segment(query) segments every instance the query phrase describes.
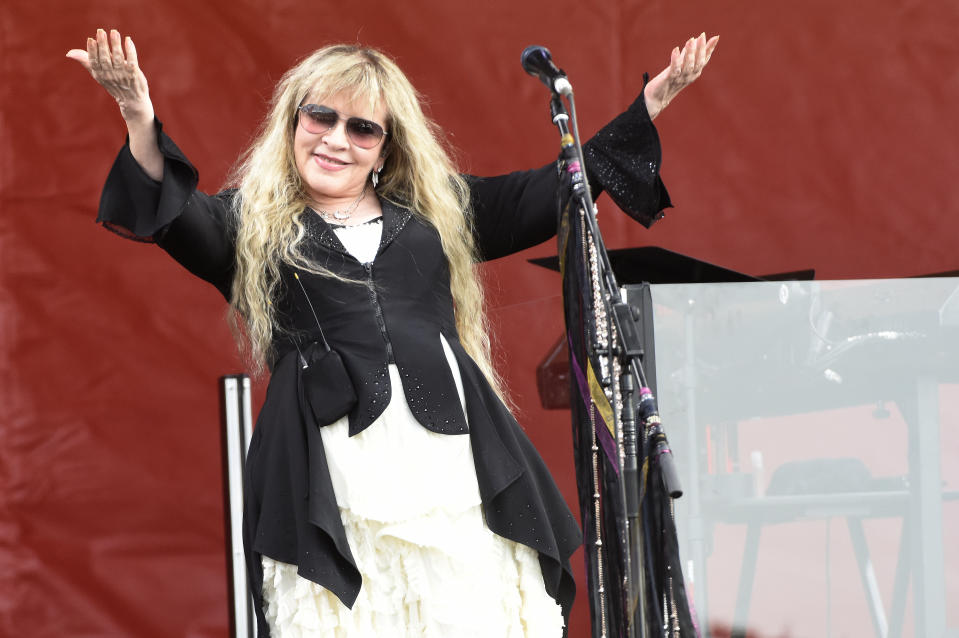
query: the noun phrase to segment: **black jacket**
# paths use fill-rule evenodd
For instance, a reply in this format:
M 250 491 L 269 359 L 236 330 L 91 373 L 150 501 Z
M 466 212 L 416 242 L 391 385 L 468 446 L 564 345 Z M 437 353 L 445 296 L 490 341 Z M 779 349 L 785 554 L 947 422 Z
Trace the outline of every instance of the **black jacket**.
M 388 404 L 391 393 L 387 363 L 397 364 L 410 408 L 421 425 L 439 433 L 470 435 L 485 518 L 491 531 L 538 550 L 547 591 L 561 604 L 567 620 L 575 589 L 568 559 L 581 542 L 580 530 L 539 455 L 458 340 L 447 263 L 436 230 L 400 204 L 382 200 L 384 233 L 374 262 L 364 267 L 344 249 L 326 222 L 312 212 L 302 215 L 308 234 L 304 250 L 317 263 L 362 285 L 299 272 L 305 291 L 294 281 L 291 267 L 282 266 L 283 285 L 274 305 L 282 327 L 274 341 L 275 356 L 267 396 L 257 421 L 246 464 L 245 546 L 261 637 L 269 634 L 262 613 L 262 555 L 298 566 L 298 573 L 330 590 L 351 607 L 362 585 L 339 515 L 319 430 L 305 402 L 296 347 L 320 338 L 306 295 L 317 313 L 325 337 L 343 359 L 359 398 L 349 417 L 351 435 L 369 426 Z M 121 150 L 104 187 L 98 221 L 127 236 L 157 243 L 193 273 L 211 283 L 228 298 L 235 267 L 230 201 L 234 191 L 211 196 L 196 191 L 197 172 L 158 125 L 158 141 L 165 160 L 162 184 L 147 178 L 126 147 Z M 585 145 L 588 171 L 594 194 L 606 188 L 619 206 L 648 226 L 670 202 L 659 176 L 660 152 L 658 139 L 641 98 Z M 493 259 L 537 244 L 556 234 L 556 166 L 491 178 L 469 178 L 476 241 L 483 259 Z M 466 401 L 465 416 L 440 340 L 441 333 L 449 343 L 461 373 Z

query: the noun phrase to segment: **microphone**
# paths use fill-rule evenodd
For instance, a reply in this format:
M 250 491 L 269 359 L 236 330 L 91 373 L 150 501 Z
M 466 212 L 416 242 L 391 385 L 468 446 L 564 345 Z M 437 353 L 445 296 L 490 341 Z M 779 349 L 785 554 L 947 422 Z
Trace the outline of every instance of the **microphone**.
M 538 77 L 545 85 L 555 92 L 568 96 L 572 95 L 572 87 L 564 72 L 556 67 L 547 48 L 535 45 L 530 45 L 521 53 L 521 63 L 524 70 L 531 75 Z

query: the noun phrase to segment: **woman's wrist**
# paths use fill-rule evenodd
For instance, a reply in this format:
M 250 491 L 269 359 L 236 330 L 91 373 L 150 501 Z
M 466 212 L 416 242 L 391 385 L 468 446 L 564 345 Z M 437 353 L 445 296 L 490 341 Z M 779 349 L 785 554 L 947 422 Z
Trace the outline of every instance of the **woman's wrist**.
M 158 181 L 162 180 L 164 160 L 158 145 L 155 120 L 151 108 L 147 118 L 147 113 L 139 114 L 136 118 L 126 119 L 129 138 L 129 147 L 134 158 L 151 178 Z
M 146 104 L 138 105 L 128 105 L 120 104 L 121 115 L 126 123 L 129 129 L 136 128 L 141 129 L 153 126 L 155 114 L 151 103 L 147 102 Z

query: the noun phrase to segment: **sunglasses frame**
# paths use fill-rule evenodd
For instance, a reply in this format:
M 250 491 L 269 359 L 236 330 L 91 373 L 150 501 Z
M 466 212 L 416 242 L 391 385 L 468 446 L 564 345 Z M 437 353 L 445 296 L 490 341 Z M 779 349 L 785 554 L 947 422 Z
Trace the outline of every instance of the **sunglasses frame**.
M 345 122 L 345 131 L 347 136 L 351 142 L 360 148 L 367 149 L 371 149 L 376 147 L 384 141 L 389 134 L 383 127 L 374 121 L 363 118 L 355 117 L 345 117 L 334 109 L 320 104 L 308 103 L 297 106 L 297 114 L 298 124 L 304 127 L 307 132 L 313 134 L 322 134 L 334 129 L 341 122 Z M 302 115 L 312 118 L 311 111 L 314 110 L 310 107 L 314 107 L 320 111 L 337 116 L 337 121 L 327 128 L 320 131 L 311 131 L 306 124 L 302 123 Z M 371 125 L 382 133 L 377 141 L 373 144 L 369 146 L 365 146 L 357 142 L 354 138 L 350 128 L 350 123 L 357 122 L 364 126 Z

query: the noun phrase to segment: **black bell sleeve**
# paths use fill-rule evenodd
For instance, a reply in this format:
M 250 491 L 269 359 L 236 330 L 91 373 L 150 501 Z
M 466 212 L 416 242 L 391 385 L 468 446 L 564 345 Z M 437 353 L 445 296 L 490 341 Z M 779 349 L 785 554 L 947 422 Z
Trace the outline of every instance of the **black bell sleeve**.
M 642 93 L 626 111 L 615 118 L 583 145 L 587 174 L 594 199 L 606 190 L 617 205 L 631 217 L 647 227 L 662 217 L 662 210 L 672 205 L 659 173 L 662 158 L 658 133 L 649 117 Z M 535 170 L 521 171 L 494 177 L 466 176 L 471 189 L 474 233 L 482 260 L 491 260 L 534 246 L 554 236 L 556 232 L 558 175 L 555 162 Z
M 163 131 L 161 122 L 156 121 L 157 142 L 164 159 L 164 176 L 159 182 L 149 177 L 131 154 L 128 141 L 120 151 L 111 169 L 101 195 L 97 221 L 113 232 L 133 240 L 158 244 L 193 274 L 213 284 L 229 300 L 235 264 L 233 211 L 232 206 L 235 191 L 225 191 L 213 196 L 197 191 L 198 172 L 174 143 Z

